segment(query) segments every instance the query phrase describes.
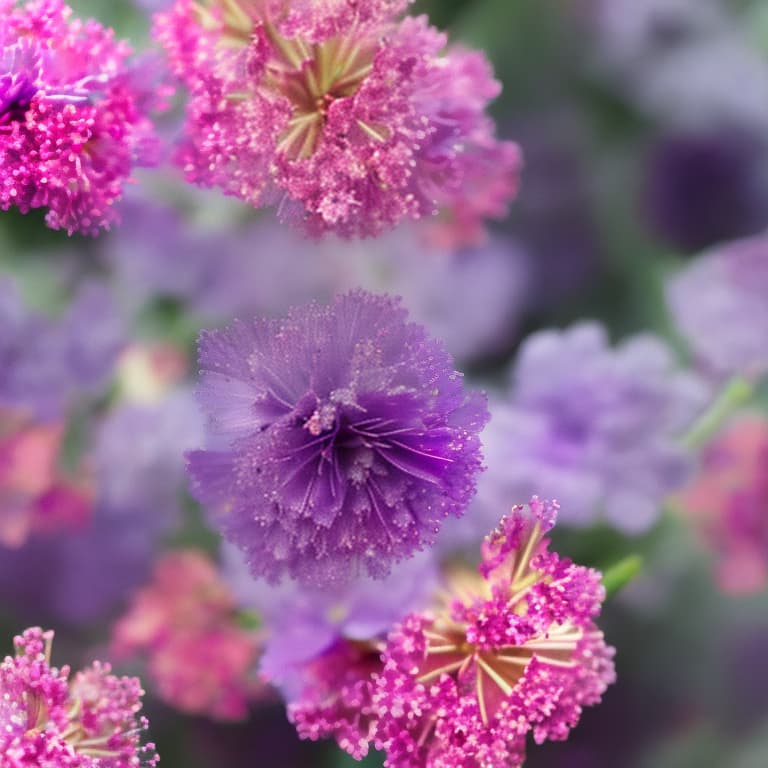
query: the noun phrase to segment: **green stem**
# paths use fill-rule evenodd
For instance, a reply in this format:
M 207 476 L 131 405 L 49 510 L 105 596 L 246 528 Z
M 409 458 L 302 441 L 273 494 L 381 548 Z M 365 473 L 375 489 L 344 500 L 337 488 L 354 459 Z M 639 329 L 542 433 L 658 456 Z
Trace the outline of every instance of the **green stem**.
M 634 554 L 626 557 L 611 566 L 603 572 L 602 581 L 607 596 L 612 596 L 629 584 L 641 572 L 643 564 L 643 560 L 641 556 Z
M 728 382 L 710 406 L 682 439 L 683 446 L 691 450 L 699 448 L 704 444 L 714 435 L 724 422 L 735 410 L 749 401 L 754 393 L 754 384 L 744 377 L 735 377 Z

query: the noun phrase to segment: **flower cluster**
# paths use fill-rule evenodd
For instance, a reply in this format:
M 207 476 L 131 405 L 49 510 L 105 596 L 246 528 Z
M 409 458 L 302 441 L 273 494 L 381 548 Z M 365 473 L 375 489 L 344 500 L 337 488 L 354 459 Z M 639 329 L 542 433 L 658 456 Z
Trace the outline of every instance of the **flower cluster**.
M 98 662 L 70 677 L 69 667 L 57 668 L 49 665 L 53 633 L 33 627 L 14 639 L 16 657 L 6 657 L 0 666 L 0 767 L 5 768 L 22 768 L 26 766 L 44 766 L 52 768 L 136 768 L 140 765 L 154 767 L 158 761 L 151 743 L 142 745 L 139 737 L 148 724 L 146 718 L 140 716 L 142 692 L 138 678 L 113 676 L 109 665 Z
M 532 498 L 529 511 L 517 506 L 484 541 L 479 577 L 460 576 L 455 579 L 453 594 L 435 614 L 411 615 L 390 635 L 383 656 L 384 668 L 376 683 L 374 703 L 379 720 L 375 743 L 388 754 L 385 765 L 400 768 L 446 768 L 457 765 L 504 768 L 523 765 L 526 735 L 532 733 L 536 742 L 565 739 L 580 717 L 582 706 L 596 703 L 614 678 L 612 653 L 593 621 L 605 596 L 599 574 L 548 551 L 545 535 L 554 523 L 557 505 Z
M 768 293 L 768 236 L 761 235 L 727 244 L 712 250 L 673 277 L 668 286 L 668 303 L 679 330 L 690 346 L 698 362 L 709 372 L 719 377 L 735 374 L 757 376 L 768 372 L 768 351 L 765 340 L 768 335 L 768 302 L 764 299 Z
M 452 572 L 445 589 L 437 591 L 433 608 L 411 613 L 384 638 L 378 635 L 356 640 L 342 639 L 303 668 L 304 688 L 289 703 L 289 714 L 303 738 L 333 736 L 341 747 L 359 760 L 372 745 L 386 753 L 385 767 L 394 768 L 449 768 L 453 766 L 504 768 L 523 765 L 526 737 L 531 732 L 536 742 L 565 739 L 580 717 L 582 706 L 596 703 L 614 678 L 613 652 L 594 623 L 604 596 L 599 574 L 548 551 L 545 535 L 554 523 L 557 505 L 532 498 L 528 510 L 517 506 L 484 541 L 479 575 L 465 570 Z
M 147 113 L 152 101 L 146 74 L 131 70 L 127 61 L 131 50 L 126 43 L 115 40 L 112 32 L 94 21 L 70 20 L 71 10 L 59 0 L 0 0 L 0 14 L 4 20 L 0 32 L 0 210 L 16 207 L 24 213 L 36 208 L 47 208 L 46 222 L 51 228 L 94 234 L 117 219 L 113 204 L 118 199 L 135 163 L 153 163 L 154 130 Z
M 717 580 L 723 590 L 732 593 L 749 593 L 759 591 L 768 581 L 768 460 L 768 421 L 759 414 L 738 416 L 703 452 L 698 476 L 680 498 L 682 508 L 688 514 L 708 545 L 718 555 Z
M 157 15 L 156 35 L 168 52 L 171 68 L 190 90 L 185 139 L 178 158 L 190 182 L 218 187 L 257 206 L 278 202 L 284 218 L 302 220 L 309 231 L 319 234 L 330 231 L 346 236 L 375 235 L 406 218 L 419 219 L 442 211 L 453 241 L 474 241 L 481 235 L 483 218 L 502 216 L 516 189 L 520 160 L 517 146 L 494 138 L 493 124 L 483 111 L 500 90 L 482 54 L 460 50 L 443 53 L 447 40 L 422 17 L 397 20 L 411 0 L 292 2 L 285 0 L 177 0 L 171 11 Z
M 249 701 L 264 695 L 265 686 L 254 673 L 260 642 L 255 633 L 239 626 L 232 593 L 220 579 L 213 564 L 201 553 L 192 549 L 164 554 L 156 564 L 152 582 L 135 594 L 128 612 L 118 620 L 113 630 L 113 652 L 116 658 L 146 657 L 148 674 L 161 698 L 182 711 L 194 714 L 206 714 L 225 720 L 240 719 L 246 715 Z
M 312 304 L 276 321 L 237 322 L 223 331 L 203 332 L 200 342 L 200 400 L 209 417 L 210 448 L 188 454 L 195 495 L 213 508 L 218 526 L 245 552 L 253 574 L 275 581 L 288 574 L 309 584 L 346 581 L 363 571 L 382 577 L 392 565 L 433 542 L 443 518 L 462 515 L 474 492 L 474 479 L 481 466 L 478 434 L 488 417 L 483 396 L 466 392 L 447 352 L 418 325 L 406 322 L 406 313 L 396 300 L 362 292 L 353 292 L 338 297 L 328 306 Z
M 483 434 L 489 469 L 478 483 L 478 495 L 466 517 L 445 531 L 447 548 L 476 539 L 491 526 L 499 505 L 507 498 L 527 498 L 542 484 L 563 504 L 562 522 L 585 526 L 600 518 L 630 534 L 646 531 L 658 517 L 664 497 L 682 487 L 690 473 L 691 457 L 679 442 L 706 402 L 706 386 L 695 376 L 677 367 L 670 348 L 649 333 L 631 338 L 612 349 L 605 330 L 596 323 L 581 323 L 563 331 L 540 331 L 525 339 L 511 372 L 508 393 L 491 401 L 492 418 Z

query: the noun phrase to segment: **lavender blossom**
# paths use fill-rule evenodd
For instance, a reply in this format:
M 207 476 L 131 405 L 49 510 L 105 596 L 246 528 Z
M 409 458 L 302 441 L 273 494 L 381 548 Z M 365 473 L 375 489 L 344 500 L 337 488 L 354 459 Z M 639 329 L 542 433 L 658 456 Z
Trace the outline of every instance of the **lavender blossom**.
M 418 325 L 406 322 L 406 313 L 396 300 L 359 291 L 339 296 L 328 306 L 313 304 L 293 311 L 280 321 L 236 322 L 225 330 L 202 332 L 199 345 L 201 369 L 200 402 L 209 419 L 210 436 L 206 449 L 188 453 L 193 491 L 202 502 L 212 507 L 226 536 L 244 551 L 253 574 L 277 581 L 286 574 L 312 585 L 348 580 L 365 571 L 382 578 L 394 563 L 433 543 L 443 518 L 462 515 L 475 489 L 475 477 L 481 466 L 478 433 L 488 417 L 483 397 L 478 393 L 467 393 L 448 353 Z
M 655 232 L 675 247 L 684 251 L 695 252 L 721 242 L 754 234 L 768 226 L 768 175 L 766 168 L 768 157 L 768 143 L 762 137 L 741 129 L 724 129 L 675 133 L 663 137 L 653 146 L 646 172 L 643 206 L 650 224 Z
M 328 259 L 338 276 L 339 289 L 358 287 L 400 295 L 414 320 L 424 325 L 432 335 L 442 340 L 451 354 L 461 361 L 472 361 L 504 351 L 514 336 L 527 303 L 526 296 L 529 285 L 529 259 L 517 244 L 509 239 L 494 236 L 481 246 L 453 251 L 442 248 L 428 248 L 420 239 L 415 227 L 401 227 L 396 231 L 364 244 L 364 251 L 356 243 L 334 243 L 328 246 Z
M 768 371 L 768 300 L 768 235 L 763 235 L 727 244 L 706 254 L 672 278 L 667 287 L 668 304 L 679 330 L 704 368 L 718 376 L 733 374 L 760 374 Z
M 491 405 L 492 419 L 483 434 L 488 470 L 479 482 L 478 496 L 465 520 L 446 530 L 445 547 L 454 547 L 464 536 L 468 542 L 475 540 L 508 498 L 519 498 L 536 485 L 548 488 L 563 505 L 562 523 L 585 526 L 602 516 L 611 524 L 630 534 L 643 532 L 657 519 L 664 496 L 680 488 L 688 475 L 689 459 L 678 441 L 705 400 L 705 389 L 698 379 L 677 369 L 669 349 L 659 340 L 649 335 L 635 336 L 612 350 L 604 330 L 595 323 L 581 323 L 565 331 L 542 331 L 530 337 L 523 346 L 512 372 L 510 392 Z
M 612 76 L 618 74 L 622 82 L 622 93 L 627 94 L 643 109 L 673 126 L 700 129 L 704 126 L 738 125 L 762 135 L 768 126 L 768 103 L 764 97 L 768 83 L 768 63 L 750 33 L 748 24 L 714 0 L 598 0 L 596 20 L 598 31 L 598 59 Z
M 103 390 L 122 346 L 124 329 L 105 288 L 98 283 L 88 282 L 81 287 L 63 316 L 54 321 L 25 307 L 14 283 L 0 279 L 0 404 L 6 407 L 26 409 L 45 419 L 58 417 L 75 395 L 98 394 Z
M 270 316 L 282 314 L 292 305 L 332 296 L 335 278 L 322 255 L 317 253 L 317 246 L 291 230 L 265 219 L 243 225 L 231 220 L 224 206 L 215 226 L 202 226 L 199 215 L 184 217 L 176 210 L 144 200 L 134 201 L 123 206 L 122 215 L 124 226 L 105 237 L 102 256 L 115 275 L 117 288 L 128 311 L 135 311 L 148 300 L 160 296 L 182 302 L 195 312 L 217 321 L 241 314 L 265 314 Z M 210 200 L 194 200 L 196 215 L 203 206 L 210 210 Z
M 294 582 L 287 582 L 274 586 L 254 581 L 240 552 L 230 544 L 224 547 L 224 576 L 230 582 L 241 605 L 258 613 L 268 630 L 261 662 L 261 672 L 271 682 L 277 685 L 289 702 L 299 696 L 304 685 L 303 674 L 305 667 L 343 640 L 366 641 L 386 635 L 394 624 L 411 611 L 424 609 L 438 586 L 437 567 L 431 552 L 424 552 L 401 564 L 383 582 L 364 577 L 337 588 L 304 588 Z
M 130 312 L 157 294 L 182 302 L 206 318 L 221 320 L 244 314 L 282 315 L 291 307 L 315 299 L 327 301 L 336 293 L 358 287 L 400 295 L 415 321 L 424 324 L 431 334 L 444 341 L 449 352 L 460 360 L 474 360 L 504 351 L 518 326 L 529 283 L 529 259 L 509 238 L 493 237 L 481 246 L 454 251 L 426 245 L 416 226 L 404 226 L 373 241 L 360 242 L 331 239 L 318 244 L 267 218 L 243 225 L 232 222 L 205 228 L 198 223 L 199 213 L 185 218 L 174 210 L 144 202 L 123 205 L 122 216 L 125 225 L 104 239 L 103 257 L 115 274 L 117 287 Z M 463 312 L 454 311 L 460 302 Z

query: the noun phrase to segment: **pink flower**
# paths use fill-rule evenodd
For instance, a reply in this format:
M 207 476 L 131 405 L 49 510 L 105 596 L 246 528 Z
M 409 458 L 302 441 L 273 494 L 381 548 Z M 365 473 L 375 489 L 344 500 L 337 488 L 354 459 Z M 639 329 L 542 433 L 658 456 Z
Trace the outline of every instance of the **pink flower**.
M 120 198 L 134 163 L 153 164 L 155 137 L 146 111 L 159 99 L 150 95 L 155 78 L 128 68 L 130 50 L 126 43 L 114 39 L 113 32 L 94 21 L 70 20 L 71 10 L 59 0 L 31 0 L 22 4 L 14 0 L 0 0 L 0 122 L 0 210 L 17 207 L 24 213 L 35 208 L 48 208 L 46 222 L 51 228 L 95 234 L 118 219 L 112 204 Z
M 681 504 L 706 543 L 718 556 L 717 581 L 725 593 L 744 594 L 761 590 L 768 581 L 768 422 L 763 416 L 751 414 L 738 417 L 703 452 L 699 475 L 681 498 Z
M 413 614 L 391 633 L 383 655 L 384 669 L 376 681 L 374 706 L 378 719 L 374 744 L 388 754 L 385 765 L 394 768 L 447 768 L 455 766 L 498 768 L 523 765 L 526 735 L 532 732 L 536 742 L 565 739 L 579 719 L 582 706 L 598 702 L 606 687 L 614 680 L 613 652 L 593 622 L 604 596 L 599 574 L 548 552 L 544 536 L 554 523 L 557 504 L 532 499 L 528 512 L 518 506 L 484 542 L 480 575 L 458 574 L 452 579 L 452 594 L 433 615 Z
M 294 723 L 301 738 L 315 741 L 322 738 L 333 737 L 341 748 L 358 760 L 366 756 L 375 731 L 376 719 L 373 704 L 373 681 L 382 668 L 378 643 L 340 639 L 334 646 L 303 668 L 304 688 L 299 698 L 288 706 L 288 718 Z
M 57 668 L 49 665 L 53 632 L 32 628 L 15 638 L 16 657 L 6 657 L 0 666 L 0 767 L 5 768 L 27 768 L 32 765 L 50 768 L 136 768 L 140 765 L 155 766 L 159 760 L 152 744 L 140 745 L 140 735 L 149 723 L 140 715 L 142 692 L 138 678 L 113 676 L 109 665 L 98 662 L 71 677 L 69 667 Z
M 62 530 L 76 529 L 85 525 L 92 515 L 93 493 L 89 483 L 83 478 L 69 478 L 58 466 L 65 426 L 60 423 L 35 423 L 13 412 L 0 410 L 0 546 L 19 548 L 34 534 L 52 534 Z
M 256 206 L 278 202 L 284 219 L 300 219 L 314 235 L 332 231 L 347 237 L 374 235 L 406 218 L 421 219 L 442 211 L 454 231 L 447 237 L 453 242 L 476 241 L 486 217 L 503 216 L 516 190 L 520 160 L 517 146 L 494 138 L 494 126 L 483 110 L 500 91 L 482 54 L 444 50 L 447 38 L 429 25 L 425 17 L 398 19 L 410 0 L 329 0 L 322 2 L 275 0 L 177 0 L 171 11 L 157 15 L 156 34 L 168 52 L 172 68 L 189 89 L 186 139 L 177 157 L 191 182 L 217 187 Z
M 235 602 L 230 590 L 220 579 L 212 563 L 196 550 L 186 550 L 166 554 L 157 562 L 152 583 L 135 594 L 129 611 L 116 623 L 113 632 L 113 653 L 119 658 L 142 656 L 146 658 L 148 674 L 155 686 L 158 696 L 182 711 L 194 714 L 207 714 L 220 719 L 232 720 L 245 717 L 249 701 L 264 695 L 265 686 L 254 674 L 259 646 L 256 633 L 238 626 Z

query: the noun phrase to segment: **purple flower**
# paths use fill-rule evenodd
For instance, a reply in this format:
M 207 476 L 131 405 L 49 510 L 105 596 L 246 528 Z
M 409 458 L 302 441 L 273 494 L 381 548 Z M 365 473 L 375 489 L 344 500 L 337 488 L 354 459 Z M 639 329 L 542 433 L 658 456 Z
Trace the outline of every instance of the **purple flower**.
M 597 22 L 599 28 L 598 49 L 606 69 L 613 76 L 618 73 L 622 80 L 622 97 L 629 96 L 643 108 L 669 125 L 700 130 L 704 127 L 741 126 L 756 135 L 764 135 L 768 124 L 768 102 L 764 97 L 768 84 L 768 63 L 750 31 L 748 12 L 727 9 L 725 4 L 711 0 L 599 0 Z M 734 88 L 733 83 L 741 83 L 742 87 Z
M 450 242 L 476 242 L 486 218 L 503 216 L 516 191 L 520 157 L 516 144 L 498 141 L 484 108 L 501 90 L 482 54 L 460 50 L 444 52 L 446 37 L 428 25 L 425 17 L 398 19 L 411 0 L 386 0 L 314 2 L 211 0 L 201 3 L 177 0 L 171 11 L 157 16 L 156 35 L 168 52 L 172 69 L 190 90 L 185 139 L 178 158 L 190 181 L 205 186 L 215 186 L 258 207 L 279 202 L 282 218 L 303 220 L 307 230 L 317 234 L 335 232 L 346 237 L 375 235 L 402 220 L 425 218 L 444 211 Z
M 344 290 L 358 287 L 400 295 L 412 318 L 426 327 L 431 334 L 444 342 L 449 352 L 460 361 L 475 360 L 505 351 L 513 339 L 527 302 L 530 266 L 528 257 L 512 240 L 492 236 L 483 246 L 452 251 L 424 248 L 414 227 L 402 227 L 371 242 L 357 243 L 327 243 L 327 260 L 339 276 L 338 282 Z
M 4 20 L 0 35 L 0 210 L 17 207 L 24 213 L 35 208 L 48 208 L 46 222 L 51 228 L 95 234 L 118 219 L 113 207 L 136 163 L 153 164 L 155 132 L 146 112 L 154 99 L 147 96 L 153 88 L 126 67 L 130 50 L 124 42 L 115 40 L 112 32 L 92 20 L 85 22 L 70 20 L 71 10 L 59 0 L 0 0 L 0 14 Z
M 768 300 L 768 235 L 763 235 L 727 244 L 702 256 L 671 279 L 667 291 L 668 303 L 679 330 L 702 365 L 718 376 L 740 373 L 747 375 L 765 373 L 768 369 Z
M 693 376 L 677 370 L 669 348 L 651 335 L 635 336 L 612 350 L 604 330 L 595 323 L 581 323 L 565 331 L 542 331 L 526 339 L 512 372 L 509 394 L 492 405 L 492 418 L 483 435 L 488 469 L 479 482 L 478 495 L 465 519 L 445 531 L 447 547 L 476 540 L 499 506 L 537 486 L 546 486 L 563 505 L 562 522 L 587 526 L 600 516 L 627 533 L 640 533 L 656 520 L 664 497 L 681 487 L 688 475 L 689 459 L 678 441 L 706 399 L 703 385 Z
M 190 217 L 186 220 L 175 211 L 145 202 L 123 205 L 123 226 L 102 239 L 104 257 L 116 274 L 116 288 L 132 310 L 158 294 L 182 301 L 199 314 L 217 320 L 252 314 L 275 316 L 285 313 L 289 307 L 315 299 L 328 301 L 335 293 L 359 287 L 401 295 L 414 321 L 424 324 L 431 334 L 445 342 L 448 351 L 460 360 L 474 360 L 504 351 L 517 327 L 525 305 L 530 272 L 528 258 L 513 241 L 494 236 L 482 246 L 453 251 L 425 247 L 419 228 L 405 225 L 372 241 L 345 241 L 330 237 L 319 244 L 267 218 L 242 226 L 232 222 L 203 229 Z M 460 302 L 463 312 L 454 311 Z
M 743 130 L 732 128 L 673 134 L 662 138 L 652 149 L 645 185 L 644 206 L 651 224 L 657 233 L 677 248 L 695 252 L 716 243 L 756 233 L 768 225 L 768 175 L 765 171 L 768 149 L 766 142 Z
M 462 515 L 474 491 L 481 460 L 478 433 L 488 417 L 483 395 L 466 392 L 447 352 L 418 325 L 406 322 L 406 313 L 396 300 L 359 291 L 339 296 L 328 307 L 314 304 L 292 311 L 284 320 L 237 322 L 225 330 L 202 332 L 199 345 L 201 370 L 200 401 L 209 418 L 210 436 L 208 448 L 189 453 L 189 469 L 197 498 L 216 509 L 223 532 L 244 551 L 253 574 L 276 581 L 287 574 L 308 584 L 349 580 L 364 571 L 383 578 L 393 564 L 432 544 L 444 517 Z
M 303 587 L 292 581 L 272 586 L 254 581 L 242 559 L 242 554 L 230 545 L 224 549 L 225 577 L 232 585 L 240 604 L 256 611 L 268 629 L 260 670 L 268 680 L 279 687 L 289 702 L 298 698 L 304 685 L 303 673 L 306 667 L 342 640 L 365 641 L 384 637 L 393 625 L 411 611 L 422 609 L 429 601 L 438 584 L 436 564 L 429 551 L 398 565 L 383 581 L 363 577 L 342 586 L 322 589 Z
M 0 280 L 0 406 L 29 410 L 39 417 L 47 419 L 59 417 L 73 398 L 102 393 L 124 341 L 122 324 L 104 287 L 94 282 L 83 283 L 63 316 L 53 320 L 26 307 L 12 282 Z
M 272 220 L 261 219 L 244 226 L 228 219 L 228 212 L 223 205 L 215 227 L 202 227 L 190 217 L 185 218 L 176 210 L 143 200 L 124 204 L 122 214 L 124 225 L 102 240 L 104 258 L 115 275 L 116 288 L 129 310 L 135 310 L 147 301 L 160 296 L 184 302 L 193 310 L 208 318 L 228 320 L 240 314 L 282 315 L 290 306 L 317 298 L 330 298 L 333 294 L 334 276 L 314 243 L 308 241 L 293 230 L 280 226 Z M 211 212 L 212 200 L 199 200 L 197 211 Z

